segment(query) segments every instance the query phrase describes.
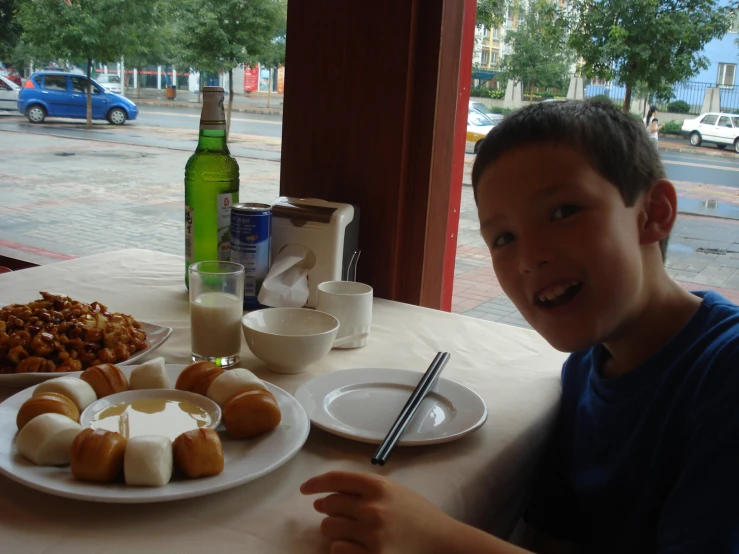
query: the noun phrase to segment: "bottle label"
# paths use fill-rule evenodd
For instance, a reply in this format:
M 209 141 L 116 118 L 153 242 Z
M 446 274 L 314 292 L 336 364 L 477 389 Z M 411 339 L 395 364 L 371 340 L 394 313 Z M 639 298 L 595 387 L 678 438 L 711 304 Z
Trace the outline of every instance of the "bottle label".
M 231 257 L 231 217 L 232 193 L 224 193 L 217 196 L 217 221 L 218 261 L 230 261 Z
M 194 262 L 193 247 L 193 227 L 194 223 L 193 219 L 194 213 L 194 208 L 186 205 L 185 208 L 185 256 L 188 263 Z

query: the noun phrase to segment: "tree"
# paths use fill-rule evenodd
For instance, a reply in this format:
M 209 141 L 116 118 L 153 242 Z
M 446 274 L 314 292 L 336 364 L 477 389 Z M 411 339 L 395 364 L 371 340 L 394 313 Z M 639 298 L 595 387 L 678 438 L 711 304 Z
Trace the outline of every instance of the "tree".
M 12 56 L 14 49 L 19 41 L 21 33 L 21 27 L 16 17 L 17 5 L 17 0 L 0 0 L 0 38 L 0 61 L 8 61 Z
M 192 68 L 221 73 L 227 71 L 229 76 L 229 98 L 227 116 L 227 134 L 229 129 L 233 102 L 233 68 L 244 63 L 252 65 L 272 58 L 279 49 L 273 41 L 279 28 L 284 28 L 286 17 L 286 4 L 284 0 L 183 0 L 178 7 L 177 45 L 182 61 Z
M 722 37 L 730 27 L 730 13 L 715 0 L 577 0 L 574 5 L 577 23 L 570 37 L 570 43 L 583 60 L 583 73 L 586 77 L 613 80 L 626 88 L 623 110 L 629 112 L 633 90 L 640 85 L 661 97 L 669 96 L 673 84 L 687 79 L 709 66 L 707 58 L 699 53 L 711 39 Z
M 87 63 L 87 128 L 91 129 L 92 123 L 91 74 L 92 60 L 105 63 L 119 61 L 137 24 L 150 16 L 151 3 L 147 0 L 26 0 L 21 5 L 17 16 L 23 28 L 22 39 L 32 47 L 48 53 L 53 52 L 55 58 L 66 59 L 85 59 Z
M 505 21 L 506 11 L 508 4 L 507 0 L 477 0 L 476 11 L 476 24 L 484 26 L 491 30 L 501 26 Z
M 549 0 L 532 0 L 528 7 L 519 11 L 518 29 L 506 32 L 506 40 L 512 51 L 503 58 L 502 77 L 522 82 L 523 86 L 529 89 L 530 98 L 532 102 L 535 86 L 548 87 L 561 86 L 567 75 L 572 56 L 567 46 L 568 21 L 557 5 Z

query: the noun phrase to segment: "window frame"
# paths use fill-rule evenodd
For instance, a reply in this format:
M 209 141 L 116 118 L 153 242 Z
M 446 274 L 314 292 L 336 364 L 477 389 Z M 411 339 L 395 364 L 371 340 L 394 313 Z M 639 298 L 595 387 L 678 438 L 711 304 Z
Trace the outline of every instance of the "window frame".
M 723 88 L 732 88 L 736 85 L 737 63 L 730 63 L 718 62 L 718 69 L 717 78 L 716 82 L 718 87 Z M 733 68 L 732 77 L 731 83 L 726 83 L 726 78 L 728 73 L 727 68 Z
M 57 92 L 69 92 L 70 81 L 68 80 L 68 76 L 64 75 L 47 75 L 49 74 L 43 76 L 43 89 L 45 90 Z M 65 84 L 65 88 L 50 88 L 47 84 L 51 78 L 52 84 L 53 81 L 59 79 L 63 79 Z

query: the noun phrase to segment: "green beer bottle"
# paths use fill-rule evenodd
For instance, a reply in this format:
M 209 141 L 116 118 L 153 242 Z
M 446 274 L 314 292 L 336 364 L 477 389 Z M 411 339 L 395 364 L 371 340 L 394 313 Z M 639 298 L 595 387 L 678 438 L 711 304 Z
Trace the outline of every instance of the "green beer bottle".
M 189 288 L 188 268 L 193 263 L 206 260 L 230 261 L 230 214 L 231 206 L 239 201 L 239 169 L 236 160 L 231 156 L 227 146 L 226 125 L 224 107 L 224 91 L 222 87 L 205 86 L 203 90 L 203 105 L 201 115 L 198 145 L 195 152 L 187 162 L 185 170 L 185 254 L 186 260 L 185 279 Z

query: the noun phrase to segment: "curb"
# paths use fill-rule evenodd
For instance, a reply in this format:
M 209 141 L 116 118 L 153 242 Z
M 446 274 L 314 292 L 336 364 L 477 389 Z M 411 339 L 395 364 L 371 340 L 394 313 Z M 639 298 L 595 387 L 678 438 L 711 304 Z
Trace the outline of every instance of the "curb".
M 721 157 L 735 159 L 739 159 L 739 154 L 732 151 L 726 151 L 720 150 L 712 146 L 700 148 L 700 147 L 684 146 L 671 142 L 668 144 L 660 144 L 658 148 L 659 151 L 687 153 L 712 157 Z
M 202 103 L 187 101 L 152 100 L 143 98 L 139 99 L 126 97 L 133 102 L 139 107 L 143 106 L 169 108 L 182 108 L 196 110 L 202 110 Z M 232 112 L 261 114 L 266 115 L 282 115 L 282 108 L 241 107 L 233 106 Z

